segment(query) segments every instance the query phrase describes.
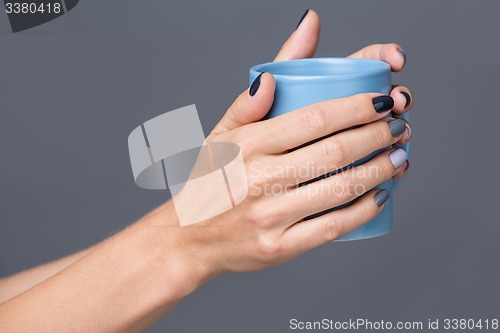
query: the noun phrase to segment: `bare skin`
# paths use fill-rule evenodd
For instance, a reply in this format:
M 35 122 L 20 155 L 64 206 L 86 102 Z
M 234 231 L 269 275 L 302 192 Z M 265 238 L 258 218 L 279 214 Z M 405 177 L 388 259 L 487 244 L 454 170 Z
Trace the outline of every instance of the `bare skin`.
M 0 280 L 0 332 L 135 332 L 144 330 L 158 320 L 180 301 L 206 282 L 227 272 L 260 270 L 288 261 L 311 249 L 331 241 L 355 229 L 375 217 L 384 206 L 378 207 L 374 199 L 377 185 L 388 179 L 402 179 L 405 175 L 407 162 L 395 168 L 388 157 L 390 150 L 347 172 L 301 187 L 295 185 L 314 177 L 314 170 L 307 176 L 292 177 L 260 174 L 254 171 L 247 174 L 249 186 L 257 188 L 277 183 L 288 190 L 276 195 L 266 195 L 264 191 L 250 194 L 241 204 L 218 216 L 187 227 L 180 227 L 173 204 L 168 201 L 128 228 L 97 245 L 67 257 Z M 277 166 L 304 166 L 305 161 L 312 161 L 332 171 L 384 147 L 405 143 L 409 136 L 409 129 L 395 138 L 390 134 L 386 117 L 390 111 L 376 113 L 371 100 L 379 94 L 360 94 L 352 97 L 321 102 L 266 121 L 259 121 L 268 111 L 272 103 L 275 85 L 273 75 L 263 74 L 258 92 L 251 97 L 246 89 L 235 101 L 208 137 L 208 141 L 234 142 L 241 147 L 246 165 Z M 319 16 L 311 10 L 283 46 L 275 60 L 297 59 L 313 56 L 319 39 Z M 394 71 L 401 71 L 405 64 L 398 44 L 368 46 L 350 56 L 383 60 L 389 63 Z M 402 115 L 412 107 L 413 97 L 409 105 L 401 92 L 411 93 L 406 87 L 398 86 L 390 94 L 394 101 L 393 115 Z M 361 196 L 353 205 L 304 222 L 306 216 L 350 201 Z M 356 125 L 363 125 L 291 152 L 290 149 L 323 136 Z M 321 190 L 338 187 L 346 190 L 333 193 Z M 378 171 L 371 176 L 364 173 L 365 168 L 373 168 Z M 363 193 L 353 193 L 349 188 L 364 188 Z M 270 145 L 267 138 L 272 134 L 275 139 Z

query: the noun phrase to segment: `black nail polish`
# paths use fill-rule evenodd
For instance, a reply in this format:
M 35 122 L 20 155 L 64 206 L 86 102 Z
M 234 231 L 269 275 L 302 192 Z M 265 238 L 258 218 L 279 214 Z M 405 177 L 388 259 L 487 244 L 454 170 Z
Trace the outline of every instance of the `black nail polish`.
M 394 137 L 396 137 L 400 135 L 405 132 L 406 128 L 406 124 L 403 120 L 399 119 L 394 119 L 396 120 L 392 120 L 387 123 L 389 127 L 391 134 Z
M 298 24 L 297 25 L 296 29 L 298 28 L 303 20 L 307 15 L 309 11 L 309 10 L 308 8 L 302 16 Z
M 375 203 L 376 203 L 378 207 L 380 207 L 389 199 L 390 195 L 389 191 L 385 189 L 381 189 L 381 190 L 377 192 L 374 196 Z
M 403 58 L 404 60 L 404 64 L 406 63 L 407 59 L 406 53 L 402 50 L 400 49 L 397 50 Z
M 407 92 L 403 91 L 401 91 L 401 94 L 406 98 L 406 102 L 404 108 L 408 107 L 408 106 L 411 102 L 411 97 Z
M 250 96 L 254 96 L 256 93 L 260 85 L 261 77 L 264 73 L 263 71 L 262 73 L 258 75 L 254 81 L 252 83 L 250 87 L 249 92 Z
M 385 95 L 375 97 L 372 101 L 376 112 L 381 113 L 390 110 L 394 107 L 394 101 L 391 96 Z

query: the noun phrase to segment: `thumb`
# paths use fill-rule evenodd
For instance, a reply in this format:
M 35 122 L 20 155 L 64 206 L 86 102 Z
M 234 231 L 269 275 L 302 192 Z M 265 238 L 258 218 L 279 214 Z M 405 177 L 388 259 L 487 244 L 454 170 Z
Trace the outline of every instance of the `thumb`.
M 240 94 L 234 102 L 229 108 L 224 116 L 208 137 L 228 131 L 246 124 L 260 120 L 271 108 L 274 96 L 275 84 L 274 77 L 267 72 L 255 79 L 250 88 Z M 320 35 L 320 19 L 318 14 L 313 10 L 307 10 L 300 21 L 298 26 L 281 48 L 274 61 L 279 61 L 312 57 L 316 51 Z
M 228 109 L 223 117 L 215 127 L 208 137 L 216 135 L 262 119 L 270 109 L 274 100 L 275 82 L 273 75 L 264 72 L 257 77 L 248 89 L 241 93 Z
M 314 10 L 308 9 L 305 13 L 295 31 L 290 36 L 286 42 L 284 43 L 274 61 L 279 61 L 304 58 L 308 58 L 313 56 L 317 48 L 320 36 L 320 19 L 318 14 Z

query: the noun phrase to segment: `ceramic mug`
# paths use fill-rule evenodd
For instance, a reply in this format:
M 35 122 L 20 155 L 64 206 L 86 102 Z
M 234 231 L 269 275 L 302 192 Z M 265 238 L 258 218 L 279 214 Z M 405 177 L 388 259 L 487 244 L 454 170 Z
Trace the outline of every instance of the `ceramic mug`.
M 273 105 L 266 118 L 272 118 L 303 107 L 307 105 L 326 100 L 351 96 L 356 94 L 374 92 L 388 95 L 392 89 L 390 64 L 381 61 L 366 59 L 332 58 L 312 58 L 268 63 L 257 65 L 250 69 L 250 85 L 261 72 L 267 72 L 273 75 L 276 81 L 276 88 Z M 381 184 L 376 188 L 385 188 L 391 193 L 390 197 L 379 215 L 368 223 L 337 240 L 354 240 L 375 237 L 391 232 L 393 225 L 393 192 L 399 186 L 399 181 L 395 183 L 391 179 Z M 380 150 L 354 163 L 350 166 L 360 165 L 383 150 Z M 402 147 L 409 155 L 409 143 Z M 408 120 L 407 114 L 399 117 Z M 313 215 L 317 216 L 325 213 L 326 211 Z M 338 207 L 329 210 L 339 209 Z

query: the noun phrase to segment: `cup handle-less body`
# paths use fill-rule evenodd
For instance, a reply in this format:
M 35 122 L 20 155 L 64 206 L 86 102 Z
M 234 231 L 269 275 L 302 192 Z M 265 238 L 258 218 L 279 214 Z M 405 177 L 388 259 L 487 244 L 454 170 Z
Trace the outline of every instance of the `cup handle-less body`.
M 346 97 L 362 93 L 376 92 L 383 94 L 390 94 L 392 85 L 390 65 L 385 62 L 367 59 L 333 58 L 310 58 L 261 64 L 250 68 L 250 85 L 261 72 L 267 72 L 273 75 L 276 81 L 276 88 L 273 105 L 271 109 L 264 119 L 276 117 L 314 103 L 331 99 Z M 380 236 L 389 232 L 393 229 L 393 194 L 395 189 L 401 185 L 400 181 L 394 182 L 390 179 L 377 186 L 388 190 L 392 194 L 384 208 L 373 220 L 335 241 L 342 241 L 363 239 Z M 351 166 L 361 165 L 383 151 L 393 147 L 389 146 L 354 162 Z M 311 215 L 307 219 L 322 215 L 330 211 L 340 209 L 351 204 L 352 202 Z M 409 153 L 409 143 L 401 147 Z M 399 117 L 408 120 L 408 115 Z

